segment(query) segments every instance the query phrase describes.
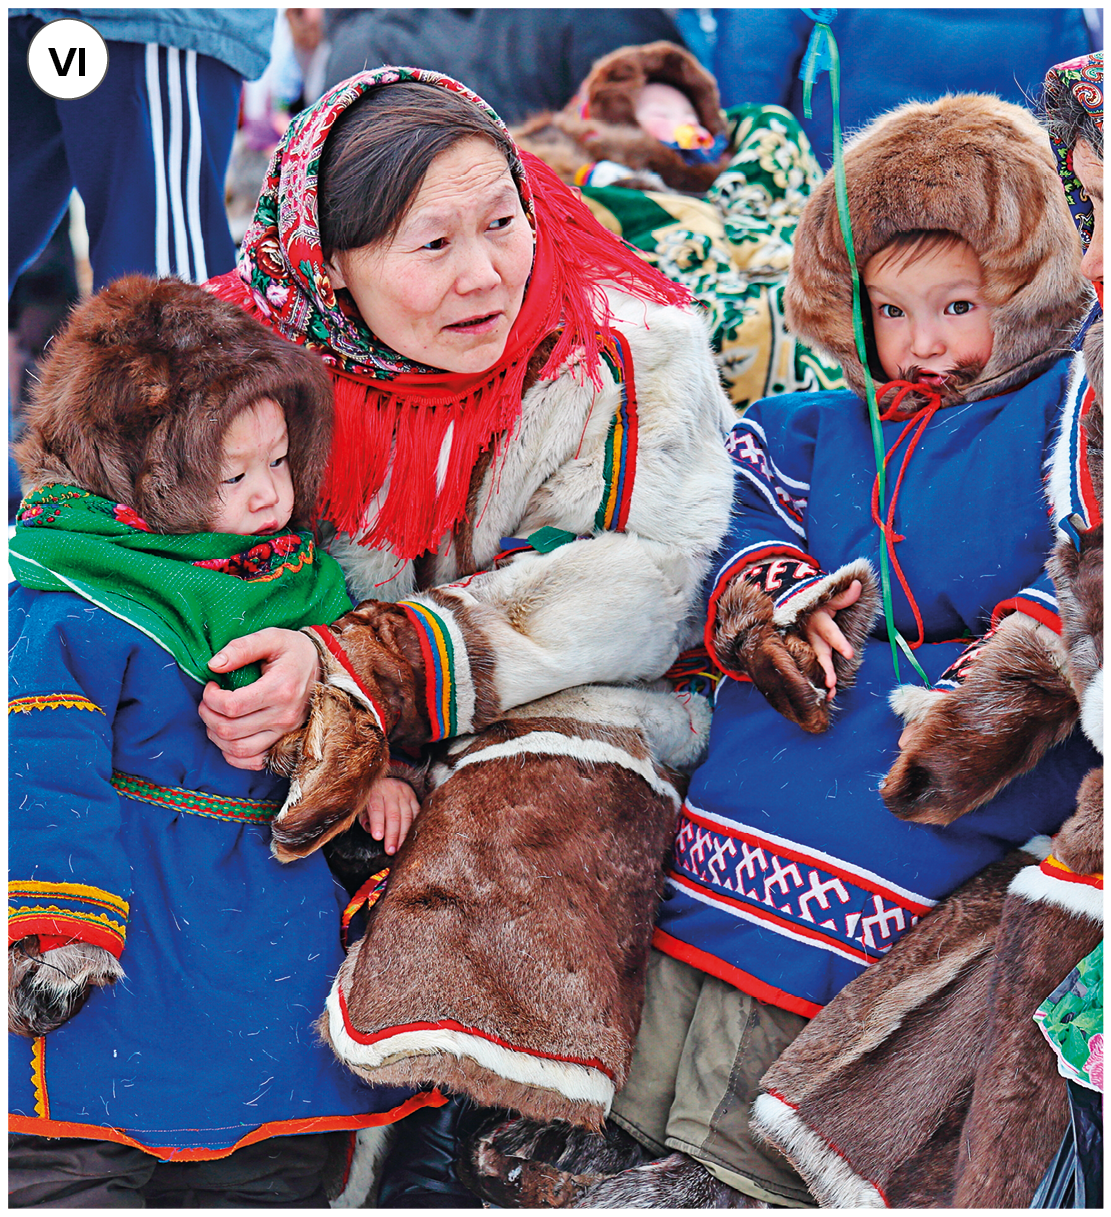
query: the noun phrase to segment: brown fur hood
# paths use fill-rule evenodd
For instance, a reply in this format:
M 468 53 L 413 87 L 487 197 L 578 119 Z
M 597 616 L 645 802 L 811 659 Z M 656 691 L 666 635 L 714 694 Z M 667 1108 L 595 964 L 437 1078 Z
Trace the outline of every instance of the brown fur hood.
M 1069 339 L 1091 300 L 1091 289 L 1079 272 L 1080 249 L 1046 135 L 1026 110 L 988 95 L 958 95 L 927 103 L 910 102 L 880 117 L 847 145 L 844 161 L 856 259 L 859 269 L 897 233 L 917 229 L 945 229 L 960 235 L 978 255 L 984 269 L 986 293 L 994 308 L 994 348 L 988 365 L 962 396 L 975 401 L 1014 388 L 1035 376 L 1067 350 Z M 806 204 L 795 238 L 793 262 L 785 294 L 787 320 L 797 337 L 840 360 L 850 387 L 863 397 L 865 383 L 853 340 L 850 269 L 839 226 L 834 177 L 830 171 Z M 871 370 L 878 384 L 887 379 L 872 355 Z
M 671 189 L 693 193 L 705 192 L 731 157 L 729 149 L 716 162 L 689 166 L 675 149 L 668 148 L 638 126 L 635 115 L 636 97 L 647 83 L 663 83 L 677 88 L 689 98 L 703 127 L 714 137 L 726 132 L 726 119 L 722 111 L 716 82 L 691 53 L 673 43 L 661 41 L 643 45 L 620 48 L 597 60 L 576 95 L 559 113 L 537 115 L 512 133 L 517 142 L 549 163 L 569 183 L 578 167 L 598 160 L 613 160 L 634 170 L 653 170 Z
M 214 504 L 224 433 L 237 414 L 263 396 L 272 398 L 284 408 L 290 440 L 290 462 L 295 493 L 294 527 L 309 528 L 330 448 L 333 410 L 330 379 L 319 358 L 279 337 L 237 308 L 199 287 L 170 278 L 155 280 L 138 275 L 121 278 L 75 309 L 65 329 L 50 345 L 28 413 L 26 432 L 14 450 L 28 491 L 53 482 L 68 483 L 130 505 L 155 531 L 169 533 L 207 532 Z

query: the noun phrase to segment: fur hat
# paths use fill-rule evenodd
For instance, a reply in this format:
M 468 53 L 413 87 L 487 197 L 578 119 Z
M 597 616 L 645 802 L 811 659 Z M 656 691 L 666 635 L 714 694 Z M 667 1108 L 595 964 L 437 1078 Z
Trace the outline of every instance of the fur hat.
M 239 309 L 197 286 L 171 278 L 156 280 L 137 275 L 119 279 L 76 308 L 63 332 L 51 342 L 27 416 L 26 431 L 14 451 L 28 490 L 59 481 L 129 505 L 156 531 L 171 534 L 210 530 L 226 429 L 240 412 L 265 396 L 283 406 L 289 437 L 295 503 L 292 526 L 309 528 L 330 448 L 333 410 L 330 378 L 319 357 L 279 337 Z
M 983 265 L 986 298 L 993 306 L 993 353 L 982 374 L 963 391 L 964 399 L 977 400 L 1003 392 L 1032 378 L 1067 351 L 1072 331 L 1089 306 L 1092 291 L 1079 270 L 1080 250 L 1045 133 L 1026 110 L 988 95 L 958 95 L 928 103 L 910 102 L 878 118 L 846 146 L 844 162 L 856 260 L 859 270 L 898 233 L 919 229 L 949 230 L 965 240 Z M 839 360 L 851 389 L 864 396 L 864 374 L 854 346 L 850 268 L 839 224 L 832 171 L 810 196 L 796 232 L 792 265 L 785 294 L 787 320 L 796 337 Z M 880 383 L 887 379 L 872 354 L 871 371 Z M 865 307 L 865 330 L 870 333 L 870 320 Z
M 696 194 L 706 191 L 733 154 L 728 148 L 716 162 L 689 165 L 677 151 L 659 142 L 638 125 L 635 111 L 638 94 L 649 83 L 669 84 L 688 96 L 701 124 L 713 137 L 726 133 L 726 120 L 722 111 L 716 82 L 689 51 L 668 41 L 619 48 L 596 61 L 575 97 L 559 113 L 538 115 L 512 132 L 518 145 L 537 154 L 567 181 L 573 182 L 576 170 L 594 161 L 611 160 L 635 170 L 656 172 L 671 189 Z

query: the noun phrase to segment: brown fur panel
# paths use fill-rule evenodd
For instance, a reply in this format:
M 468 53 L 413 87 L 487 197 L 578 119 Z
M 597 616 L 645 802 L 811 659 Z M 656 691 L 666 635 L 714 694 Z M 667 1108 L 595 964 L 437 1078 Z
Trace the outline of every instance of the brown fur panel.
M 662 1159 L 632 1168 L 622 1173 L 600 1181 L 590 1187 L 569 1207 L 595 1209 L 653 1209 L 660 1208 L 705 1209 L 768 1208 L 772 1206 L 741 1193 L 718 1179 L 699 1162 L 683 1153 L 674 1153 Z
M 900 819 L 943 826 L 990 800 L 1013 779 L 1033 769 L 1051 747 L 1065 739 L 1078 722 L 1079 710 L 1072 686 L 1031 620 L 1016 612 L 984 646 L 962 685 L 935 700 L 927 713 L 909 726 L 906 743 L 879 790 L 888 808 Z
M 718 601 L 712 642 L 716 660 L 726 671 L 749 677 L 775 709 L 810 733 L 823 733 L 829 726 L 829 710 L 824 687 L 824 677 L 811 647 L 795 635 L 778 631 L 772 622 L 773 604 L 765 592 L 740 573 L 729 582 Z
M 983 870 L 927 914 L 893 949 L 844 988 L 807 1026 L 766 1073 L 760 1085 L 792 1105 L 801 1123 L 832 1152 L 821 1161 L 783 1143 L 756 1114 L 755 1131 L 789 1156 L 821 1206 L 838 1204 L 838 1173 L 844 1166 L 882 1192 L 890 1207 L 936 1207 L 948 1204 L 959 1137 L 981 1050 L 993 951 L 1008 887 L 1015 874 L 1037 860 L 1022 851 L 1015 851 Z
M 982 376 L 965 391 L 968 401 L 994 395 L 1025 382 L 1066 351 L 1070 334 L 1088 306 L 1092 292 L 1079 270 L 1079 247 L 1045 134 L 1026 110 L 986 95 L 959 95 L 928 103 L 910 102 L 878 118 L 845 148 L 845 169 L 856 259 L 861 268 L 899 232 L 925 228 L 950 230 L 965 239 L 982 262 L 987 299 L 993 306 L 994 347 Z M 811 194 L 796 232 L 791 272 L 785 292 L 786 315 L 794 335 L 840 361 L 853 392 L 864 395 L 863 369 L 856 354 L 852 318 L 850 270 L 839 223 L 832 173 Z
M 1062 637 L 1066 647 L 1069 677 L 1077 696 L 1081 697 L 1103 665 L 1103 522 L 1080 535 L 1079 549 L 1069 540 L 1062 540 L 1056 546 L 1047 564 L 1058 598 L 1062 627 Z
M 186 533 L 209 530 L 215 505 L 224 432 L 237 415 L 264 396 L 283 406 L 290 440 L 290 461 L 295 493 L 294 527 L 310 528 L 331 442 L 332 396 L 330 379 L 318 357 L 282 339 L 237 308 L 196 286 L 173 279 L 152 280 L 138 275 L 121 278 L 75 309 L 64 331 L 52 343 L 28 412 L 26 434 L 14 450 L 28 489 L 62 481 L 129 505 L 157 532 Z
M 1031 903 L 1012 893 L 1005 904 L 995 949 L 982 1056 L 976 1075 L 972 1102 L 963 1128 L 952 1205 L 958 1208 L 1028 1208 L 1038 1183 L 1053 1158 L 1069 1120 L 1065 1080 L 1058 1074 L 1056 1058 L 1031 1015 L 1041 1002 L 1100 941 L 1103 926 L 1044 902 Z
M 468 764 L 453 772 L 427 800 L 393 866 L 387 891 L 372 913 L 367 933 L 348 958 L 340 977 L 353 1026 L 362 1035 L 417 1023 L 453 1021 L 521 1051 L 524 1057 L 601 1061 L 619 1087 L 627 1074 L 640 1016 L 650 935 L 675 822 L 676 804 L 627 766 L 524 751 Z M 446 1084 L 486 1105 L 506 1106 L 541 1121 L 557 1118 L 596 1129 L 603 1113 L 597 1104 L 564 1098 L 554 1089 L 511 1082 L 472 1058 L 439 1054 L 398 1060 L 363 1072 L 369 1081 Z M 588 739 L 589 725 L 563 719 L 561 733 Z
M 1091 770 L 1082 781 L 1077 798 L 1077 809 L 1053 838 L 1053 856 L 1076 874 L 1101 874 L 1104 868 L 1103 829 L 1103 768 Z

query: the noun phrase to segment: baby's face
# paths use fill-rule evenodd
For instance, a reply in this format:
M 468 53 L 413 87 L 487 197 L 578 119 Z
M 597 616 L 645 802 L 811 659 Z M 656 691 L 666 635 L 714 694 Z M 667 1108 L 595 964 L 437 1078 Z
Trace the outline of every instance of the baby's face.
M 888 380 L 900 379 L 912 365 L 922 370 L 919 379 L 940 387 L 957 367 L 987 364 L 993 348 L 992 309 L 983 298 L 983 273 L 977 255 L 965 242 L 925 250 L 917 259 L 904 264 L 898 250 L 880 251 L 865 264 L 863 276 L 870 300 L 878 358 Z
M 288 437 L 283 409 L 273 399 L 263 398 L 237 416 L 225 432 L 217 504 L 211 531 L 241 535 L 269 534 L 282 530 L 290 520 L 294 504 L 294 491 L 288 460 Z
M 676 128 L 685 125 L 700 126 L 699 117 L 689 99 L 678 89 L 666 84 L 653 82 L 644 86 L 636 100 L 635 113 L 637 124 L 654 138 L 664 142 L 672 142 Z

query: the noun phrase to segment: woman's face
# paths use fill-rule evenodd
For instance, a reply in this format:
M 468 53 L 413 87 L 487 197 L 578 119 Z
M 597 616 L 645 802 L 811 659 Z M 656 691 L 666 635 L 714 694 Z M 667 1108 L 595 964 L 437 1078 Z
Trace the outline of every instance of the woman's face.
M 1092 203 L 1094 225 L 1089 246 L 1081 263 L 1081 271 L 1090 281 L 1103 283 L 1102 242 L 1103 164 L 1086 140 L 1077 140 L 1073 153 L 1073 168 Z
M 469 137 L 435 157 L 395 236 L 358 249 L 335 253 L 326 268 L 334 288 L 347 287 L 365 322 L 377 338 L 404 357 L 448 372 L 471 373 L 487 369 L 499 360 L 520 309 L 533 258 L 533 235 L 504 155 L 482 137 Z

